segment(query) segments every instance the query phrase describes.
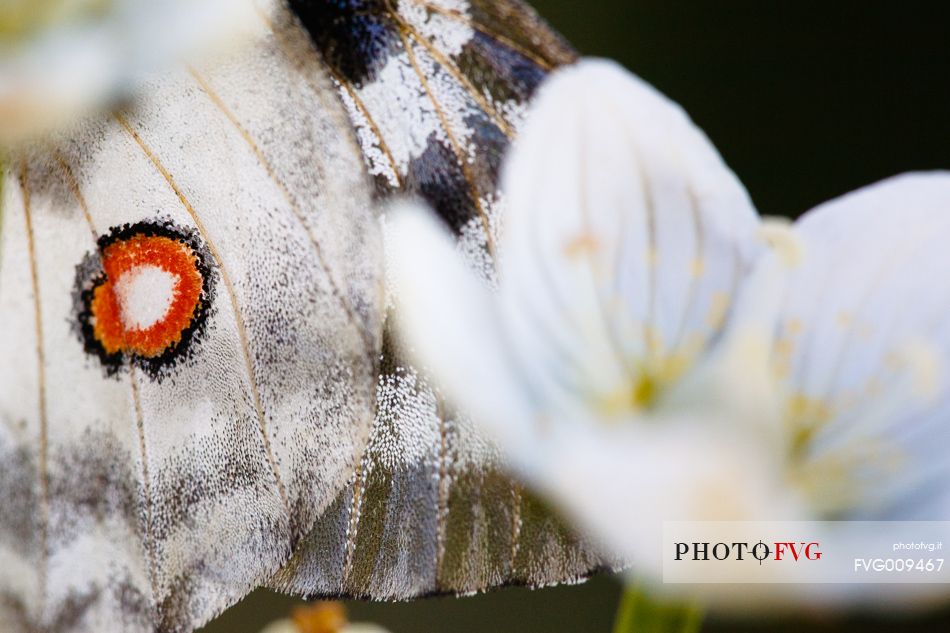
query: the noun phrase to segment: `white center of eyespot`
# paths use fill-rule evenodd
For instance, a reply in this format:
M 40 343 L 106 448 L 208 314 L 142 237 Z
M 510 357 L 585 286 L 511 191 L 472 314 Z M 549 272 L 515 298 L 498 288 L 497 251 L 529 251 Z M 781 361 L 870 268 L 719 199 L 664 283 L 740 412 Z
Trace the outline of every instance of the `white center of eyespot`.
M 121 313 L 122 322 L 127 330 L 145 330 L 164 319 L 172 304 L 179 280 L 177 276 L 155 265 L 141 265 L 121 275 L 114 286 Z

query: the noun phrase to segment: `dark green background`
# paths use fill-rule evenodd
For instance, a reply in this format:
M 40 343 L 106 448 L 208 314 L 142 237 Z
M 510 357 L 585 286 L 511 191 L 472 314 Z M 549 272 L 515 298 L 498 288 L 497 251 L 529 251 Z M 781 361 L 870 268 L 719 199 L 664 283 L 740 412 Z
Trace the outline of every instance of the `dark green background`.
M 795 216 L 825 200 L 893 174 L 911 170 L 950 168 L 950 24 L 939 2 L 728 0 L 535 0 L 534 5 L 585 54 L 613 57 L 681 103 L 708 135 L 747 186 L 760 212 Z M 350 605 L 353 618 L 379 621 L 396 633 L 608 633 L 620 586 L 608 578 L 579 586 L 536 591 L 510 590 L 471 599 L 434 599 L 399 605 Z M 950 631 L 950 620 L 933 617 L 911 621 L 872 621 L 867 615 L 845 622 L 815 616 L 795 622 L 758 626 L 714 622 L 705 631 Z M 267 621 L 286 613 L 294 601 L 260 592 L 208 628 L 209 633 L 256 633 Z

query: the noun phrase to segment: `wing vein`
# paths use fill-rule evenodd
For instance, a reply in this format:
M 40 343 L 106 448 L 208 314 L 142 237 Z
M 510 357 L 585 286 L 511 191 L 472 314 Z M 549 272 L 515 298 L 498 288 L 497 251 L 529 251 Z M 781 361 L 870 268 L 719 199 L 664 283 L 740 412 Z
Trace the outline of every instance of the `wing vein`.
M 436 394 L 436 414 L 438 421 L 440 438 L 437 492 L 437 519 L 435 576 L 437 589 L 442 586 L 441 577 L 441 572 L 444 562 L 446 543 L 448 511 L 448 457 L 449 447 L 448 430 L 446 424 L 444 403 L 440 395 Z
M 356 549 L 360 515 L 363 493 L 363 478 L 364 472 L 362 460 L 357 463 L 354 475 L 353 495 L 348 517 L 342 581 L 342 589 L 345 593 L 353 567 Z
M 122 114 L 116 112 L 114 117 L 121 127 L 141 150 L 178 198 L 206 243 L 218 267 L 223 284 L 226 289 L 234 315 L 246 372 L 249 382 L 260 433 L 267 461 L 274 477 L 279 494 L 289 521 L 292 526 L 293 518 L 290 501 L 276 461 L 267 429 L 266 419 L 256 378 L 253 368 L 245 321 L 239 305 L 233 283 L 219 251 L 207 231 L 196 210 L 187 198 L 169 171 Z
M 129 380 L 141 465 L 142 491 L 145 514 L 142 527 L 143 543 L 146 554 L 146 565 L 154 606 L 158 606 L 158 594 L 156 574 L 157 562 L 153 532 L 153 507 L 148 454 L 145 431 L 144 415 L 142 409 L 140 392 L 134 367 L 130 360 L 129 365 L 130 374 Z M 56 150 L 54 156 L 65 176 L 67 184 L 80 207 L 100 256 L 100 261 L 104 261 L 104 255 L 99 244 L 99 236 L 88 205 L 74 172 L 60 151 Z
M 379 147 L 389 163 L 392 170 L 395 176 L 398 188 L 403 189 L 405 185 L 403 176 L 400 172 L 398 165 L 387 143 L 383 137 L 381 130 L 366 106 L 351 84 L 328 65 L 327 69 L 333 78 L 348 95 L 365 119 L 370 130 L 379 142 Z
M 464 75 L 455 63 L 446 56 L 427 39 L 420 34 L 412 25 L 407 22 L 394 10 L 390 9 L 391 17 L 396 21 L 397 25 L 404 33 L 408 33 L 412 38 L 425 48 L 435 61 L 441 65 L 466 91 L 479 107 L 510 140 L 514 135 L 514 130 L 504 119 L 493 105 L 487 101 Z
M 521 541 L 521 534 L 523 525 L 522 508 L 522 487 L 513 478 L 511 482 L 512 502 L 512 526 L 511 561 L 509 573 L 512 581 L 516 579 L 517 575 L 517 558 L 520 551 Z
M 534 63 L 545 72 L 553 71 L 554 65 L 511 39 L 490 29 L 483 24 L 469 18 L 457 11 L 438 6 L 422 0 L 412 0 L 412 2 L 452 20 L 466 25 Z
M 204 77 L 192 68 L 190 74 L 215 106 L 233 126 L 252 151 L 269 177 L 280 190 L 291 209 L 295 218 L 306 233 L 330 286 L 331 293 L 343 309 L 349 322 L 356 330 L 363 341 L 368 353 L 373 358 L 375 345 L 372 337 L 360 323 L 353 308 L 347 300 L 335 278 L 319 241 L 308 226 L 304 216 L 285 183 L 278 176 L 258 144 Z
M 450 123 L 441 105 L 433 92 L 425 74 L 419 66 L 418 61 L 413 50 L 409 39 L 403 31 L 399 30 L 400 37 L 410 63 L 434 108 L 455 155 L 457 161 L 470 188 L 472 196 L 482 222 L 486 237 L 489 254 L 495 259 L 495 247 L 488 215 L 483 204 L 473 177 L 459 143 L 451 129 Z
M 277 46 L 286 57 L 301 74 L 308 85 L 317 97 L 322 100 L 327 99 L 327 89 L 316 81 L 306 69 L 306 60 L 302 55 L 295 53 L 293 49 L 294 43 L 288 40 L 288 34 L 278 29 L 270 18 L 255 1 L 254 10 L 264 25 L 274 36 Z M 348 134 L 346 136 L 353 148 L 358 154 L 362 155 L 362 150 L 354 135 Z M 309 40 L 308 52 L 312 55 L 317 55 L 312 42 Z M 325 63 L 323 67 L 328 67 Z
M 149 581 L 154 604 L 158 607 L 158 592 L 156 575 L 157 561 L 153 531 L 154 527 L 153 502 L 150 478 L 148 453 L 145 431 L 145 424 L 137 375 L 133 366 L 130 362 L 130 384 L 135 414 L 135 419 L 141 463 L 141 474 L 143 482 L 143 500 L 145 508 L 145 513 L 143 531 L 143 539 L 146 552 Z
M 324 64 L 324 68 L 328 71 L 331 76 L 350 97 L 356 107 L 366 119 L 371 131 L 378 140 L 380 149 L 389 163 L 397 181 L 397 185 L 401 190 L 404 186 L 403 176 L 389 146 L 385 140 L 377 123 L 362 100 L 347 80 L 336 72 L 329 64 Z M 288 58 L 300 65 L 299 61 L 291 52 L 285 38 L 278 30 L 268 16 L 255 3 L 255 11 L 262 22 L 275 37 L 278 45 Z M 311 88 L 318 94 L 324 93 L 312 80 L 308 73 L 304 73 L 307 81 Z M 365 154 L 360 148 L 360 155 L 363 155 L 365 160 Z
M 41 559 L 38 572 L 40 588 L 39 605 L 41 619 L 45 610 L 48 590 L 48 577 L 50 561 L 49 536 L 50 510 L 50 493 L 48 463 L 48 422 L 46 400 L 47 390 L 45 368 L 44 334 L 37 258 L 31 209 L 31 199 L 28 181 L 29 174 L 26 162 L 22 162 L 20 167 L 19 182 L 22 196 L 32 288 L 36 339 L 39 427 L 39 444 L 38 467 L 40 494 L 40 517 L 39 534 Z

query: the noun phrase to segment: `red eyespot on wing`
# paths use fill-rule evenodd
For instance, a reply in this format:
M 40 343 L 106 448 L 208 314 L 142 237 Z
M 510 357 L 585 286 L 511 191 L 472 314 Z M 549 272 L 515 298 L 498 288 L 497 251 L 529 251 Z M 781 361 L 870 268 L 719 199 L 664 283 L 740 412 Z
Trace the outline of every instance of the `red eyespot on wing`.
M 200 301 L 203 280 L 198 270 L 198 259 L 187 244 L 164 237 L 136 235 L 129 239 L 113 243 L 104 249 L 102 256 L 105 282 L 95 288 L 91 307 L 95 336 L 109 353 L 130 353 L 147 358 L 154 358 L 181 342 L 182 334 L 193 320 Z
M 80 266 L 77 281 L 79 289 L 78 321 L 87 351 L 99 356 L 111 374 L 127 362 L 135 362 L 154 375 L 164 366 L 176 360 L 189 346 L 204 324 L 213 287 L 213 274 L 208 264 L 209 259 L 196 236 L 169 223 L 140 223 L 115 229 L 107 236 L 100 239 L 98 252 L 87 257 L 87 262 Z

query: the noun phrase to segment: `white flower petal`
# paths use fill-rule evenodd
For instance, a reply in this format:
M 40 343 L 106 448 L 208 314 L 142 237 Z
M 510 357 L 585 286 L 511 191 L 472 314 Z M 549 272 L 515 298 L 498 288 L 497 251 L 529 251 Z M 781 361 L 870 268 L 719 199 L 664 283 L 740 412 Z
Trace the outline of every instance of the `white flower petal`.
M 466 267 L 451 238 L 424 207 L 402 202 L 388 211 L 385 231 L 388 267 L 398 326 L 413 355 L 436 380 L 451 402 L 476 419 L 509 449 L 522 457 L 518 465 L 530 471 L 535 455 L 535 408 L 523 378 L 511 365 L 508 346 L 498 322 L 493 298 L 487 285 Z
M 571 518 L 630 565 L 630 570 L 637 578 L 655 581 L 662 579 L 663 521 L 737 521 L 776 520 L 800 517 L 797 499 L 783 492 L 781 474 L 754 436 L 742 434 L 738 428 L 729 429 L 701 424 L 705 420 L 667 416 L 653 418 L 650 425 L 619 425 L 611 428 L 600 425 L 553 426 L 545 441 L 541 490 L 561 506 Z
M 950 247 L 950 173 L 906 175 L 863 189 L 815 209 L 798 223 L 804 246 L 803 264 L 792 272 L 779 323 L 777 350 L 780 371 L 789 390 L 788 415 L 805 485 L 825 511 L 846 516 L 881 516 L 904 519 L 950 520 L 950 385 L 947 381 L 950 362 Z
M 774 239 L 783 243 L 760 257 L 752 272 L 746 277 L 737 296 L 729 322 L 719 340 L 682 379 L 661 394 L 652 412 L 664 416 L 675 416 L 697 420 L 705 429 L 720 429 L 724 432 L 755 438 L 758 453 L 771 455 L 777 465 L 785 460 L 787 448 L 787 436 L 784 424 L 780 384 L 775 380 L 773 350 L 775 327 L 788 277 L 800 257 L 789 257 L 791 251 L 801 251 L 800 239 L 790 226 L 768 225 Z
M 758 220 L 744 189 L 704 136 L 679 107 L 621 68 L 606 61 L 586 61 L 555 74 L 542 90 L 508 162 L 503 178 L 509 209 L 501 251 L 501 309 L 518 357 L 551 409 L 580 412 L 597 400 L 605 411 L 624 411 L 640 386 L 649 391 L 648 381 L 670 379 L 682 371 L 719 332 L 738 284 L 755 249 Z

